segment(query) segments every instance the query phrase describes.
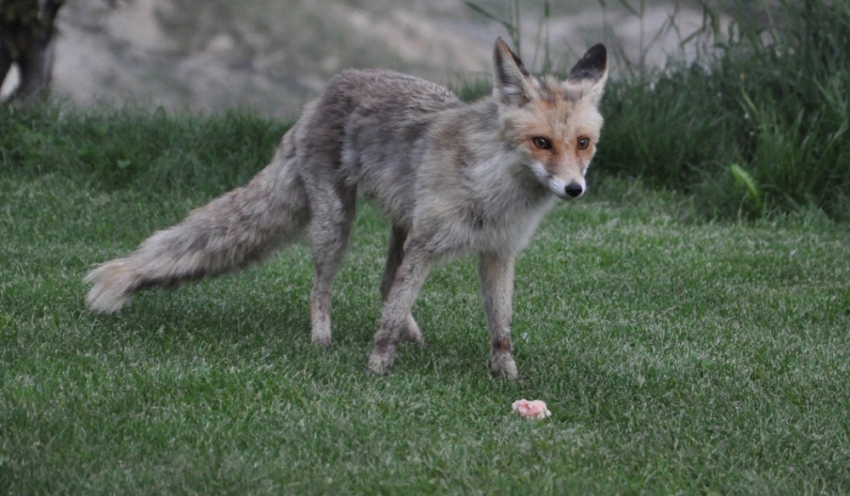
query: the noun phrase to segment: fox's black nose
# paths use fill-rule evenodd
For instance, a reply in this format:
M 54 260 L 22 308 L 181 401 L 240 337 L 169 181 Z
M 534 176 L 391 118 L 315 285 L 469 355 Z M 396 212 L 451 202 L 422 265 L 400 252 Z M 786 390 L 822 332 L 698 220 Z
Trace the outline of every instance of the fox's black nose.
M 575 182 L 572 182 L 565 187 L 565 191 L 568 196 L 575 198 L 579 196 L 584 192 L 584 188 L 579 184 Z

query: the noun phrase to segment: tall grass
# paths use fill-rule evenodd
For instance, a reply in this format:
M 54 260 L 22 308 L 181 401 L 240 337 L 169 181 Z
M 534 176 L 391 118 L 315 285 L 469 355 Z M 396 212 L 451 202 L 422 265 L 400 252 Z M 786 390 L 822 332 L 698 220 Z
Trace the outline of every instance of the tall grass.
M 793 2 L 781 0 L 759 10 L 749 5 L 727 10 L 734 17 L 728 33 L 717 32 L 714 22 L 720 15 L 707 4 L 703 35 L 712 35 L 713 51 L 703 51 L 691 62 L 674 61 L 660 70 L 631 71 L 630 77 L 615 79 L 609 86 L 604 112 L 607 118 L 605 141 L 598 159 L 603 169 L 625 176 L 639 176 L 653 185 L 692 194 L 705 214 L 713 217 L 760 216 L 814 207 L 837 219 L 850 220 L 850 159 L 850 142 L 845 135 L 850 121 L 850 51 L 846 50 L 850 33 L 850 4 L 846 0 Z

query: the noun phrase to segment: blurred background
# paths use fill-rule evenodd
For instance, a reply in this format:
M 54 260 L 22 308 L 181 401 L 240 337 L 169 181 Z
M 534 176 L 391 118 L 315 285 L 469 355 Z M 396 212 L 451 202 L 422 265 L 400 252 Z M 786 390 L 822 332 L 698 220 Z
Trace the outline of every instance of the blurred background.
M 138 0 L 76 0 L 61 6 L 56 23 L 52 93 L 85 107 L 99 101 L 115 105 L 130 103 L 147 108 L 161 106 L 167 109 L 213 112 L 231 108 L 249 109 L 265 116 L 291 118 L 305 102 L 316 96 L 329 78 L 345 68 L 383 67 L 414 74 L 451 86 L 489 79 L 492 44 L 497 36 L 521 41 L 521 58 L 534 70 L 565 71 L 590 44 L 605 41 L 621 61 L 662 66 L 671 54 L 685 59 L 692 56 L 679 45 L 704 24 L 703 10 L 698 2 L 646 1 L 533 1 L 479 0 L 472 4 L 458 0 Z M 13 68 L 2 87 L 2 95 L 8 95 L 19 81 Z M 520 28 L 512 34 L 498 18 Z M 723 25 L 729 22 L 721 17 L 717 22 Z

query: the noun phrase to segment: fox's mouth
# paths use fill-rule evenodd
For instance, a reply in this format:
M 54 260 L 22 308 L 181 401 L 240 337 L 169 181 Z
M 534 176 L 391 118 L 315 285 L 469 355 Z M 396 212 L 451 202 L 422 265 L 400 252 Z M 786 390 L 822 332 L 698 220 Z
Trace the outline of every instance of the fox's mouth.
M 539 162 L 532 162 L 530 167 L 538 181 L 549 189 L 554 194 L 562 199 L 572 199 L 580 197 L 586 190 L 586 184 L 584 179 L 574 180 L 567 182 L 550 174 Z

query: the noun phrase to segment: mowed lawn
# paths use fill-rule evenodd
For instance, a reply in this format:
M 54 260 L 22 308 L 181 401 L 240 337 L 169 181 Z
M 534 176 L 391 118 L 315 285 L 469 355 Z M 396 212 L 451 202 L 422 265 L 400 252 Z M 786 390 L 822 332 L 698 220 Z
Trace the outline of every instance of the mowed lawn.
M 654 494 L 847 494 L 850 485 L 850 229 L 812 214 L 756 224 L 711 223 L 682 219 L 677 201 L 621 180 L 608 179 L 580 201 L 553 210 L 518 263 L 513 328 L 520 383 L 488 376 L 489 345 L 472 258 L 444 264 L 432 273 L 414 310 L 428 346 L 402 348 L 391 376 L 372 376 L 364 370 L 380 311 L 379 286 L 388 227 L 372 207 L 361 206 L 352 247 L 335 287 L 333 348 L 319 351 L 310 345 L 308 301 L 312 272 L 308 249 L 303 244 L 284 251 L 265 266 L 172 291 L 147 291 L 116 316 L 98 316 L 85 311 L 83 275 L 94 264 L 126 253 L 151 232 L 170 225 L 211 197 L 206 194 L 87 188 L 58 174 L 0 176 L 0 494 Z M 553 417 L 534 423 L 511 415 L 511 402 L 521 398 L 546 400 Z

